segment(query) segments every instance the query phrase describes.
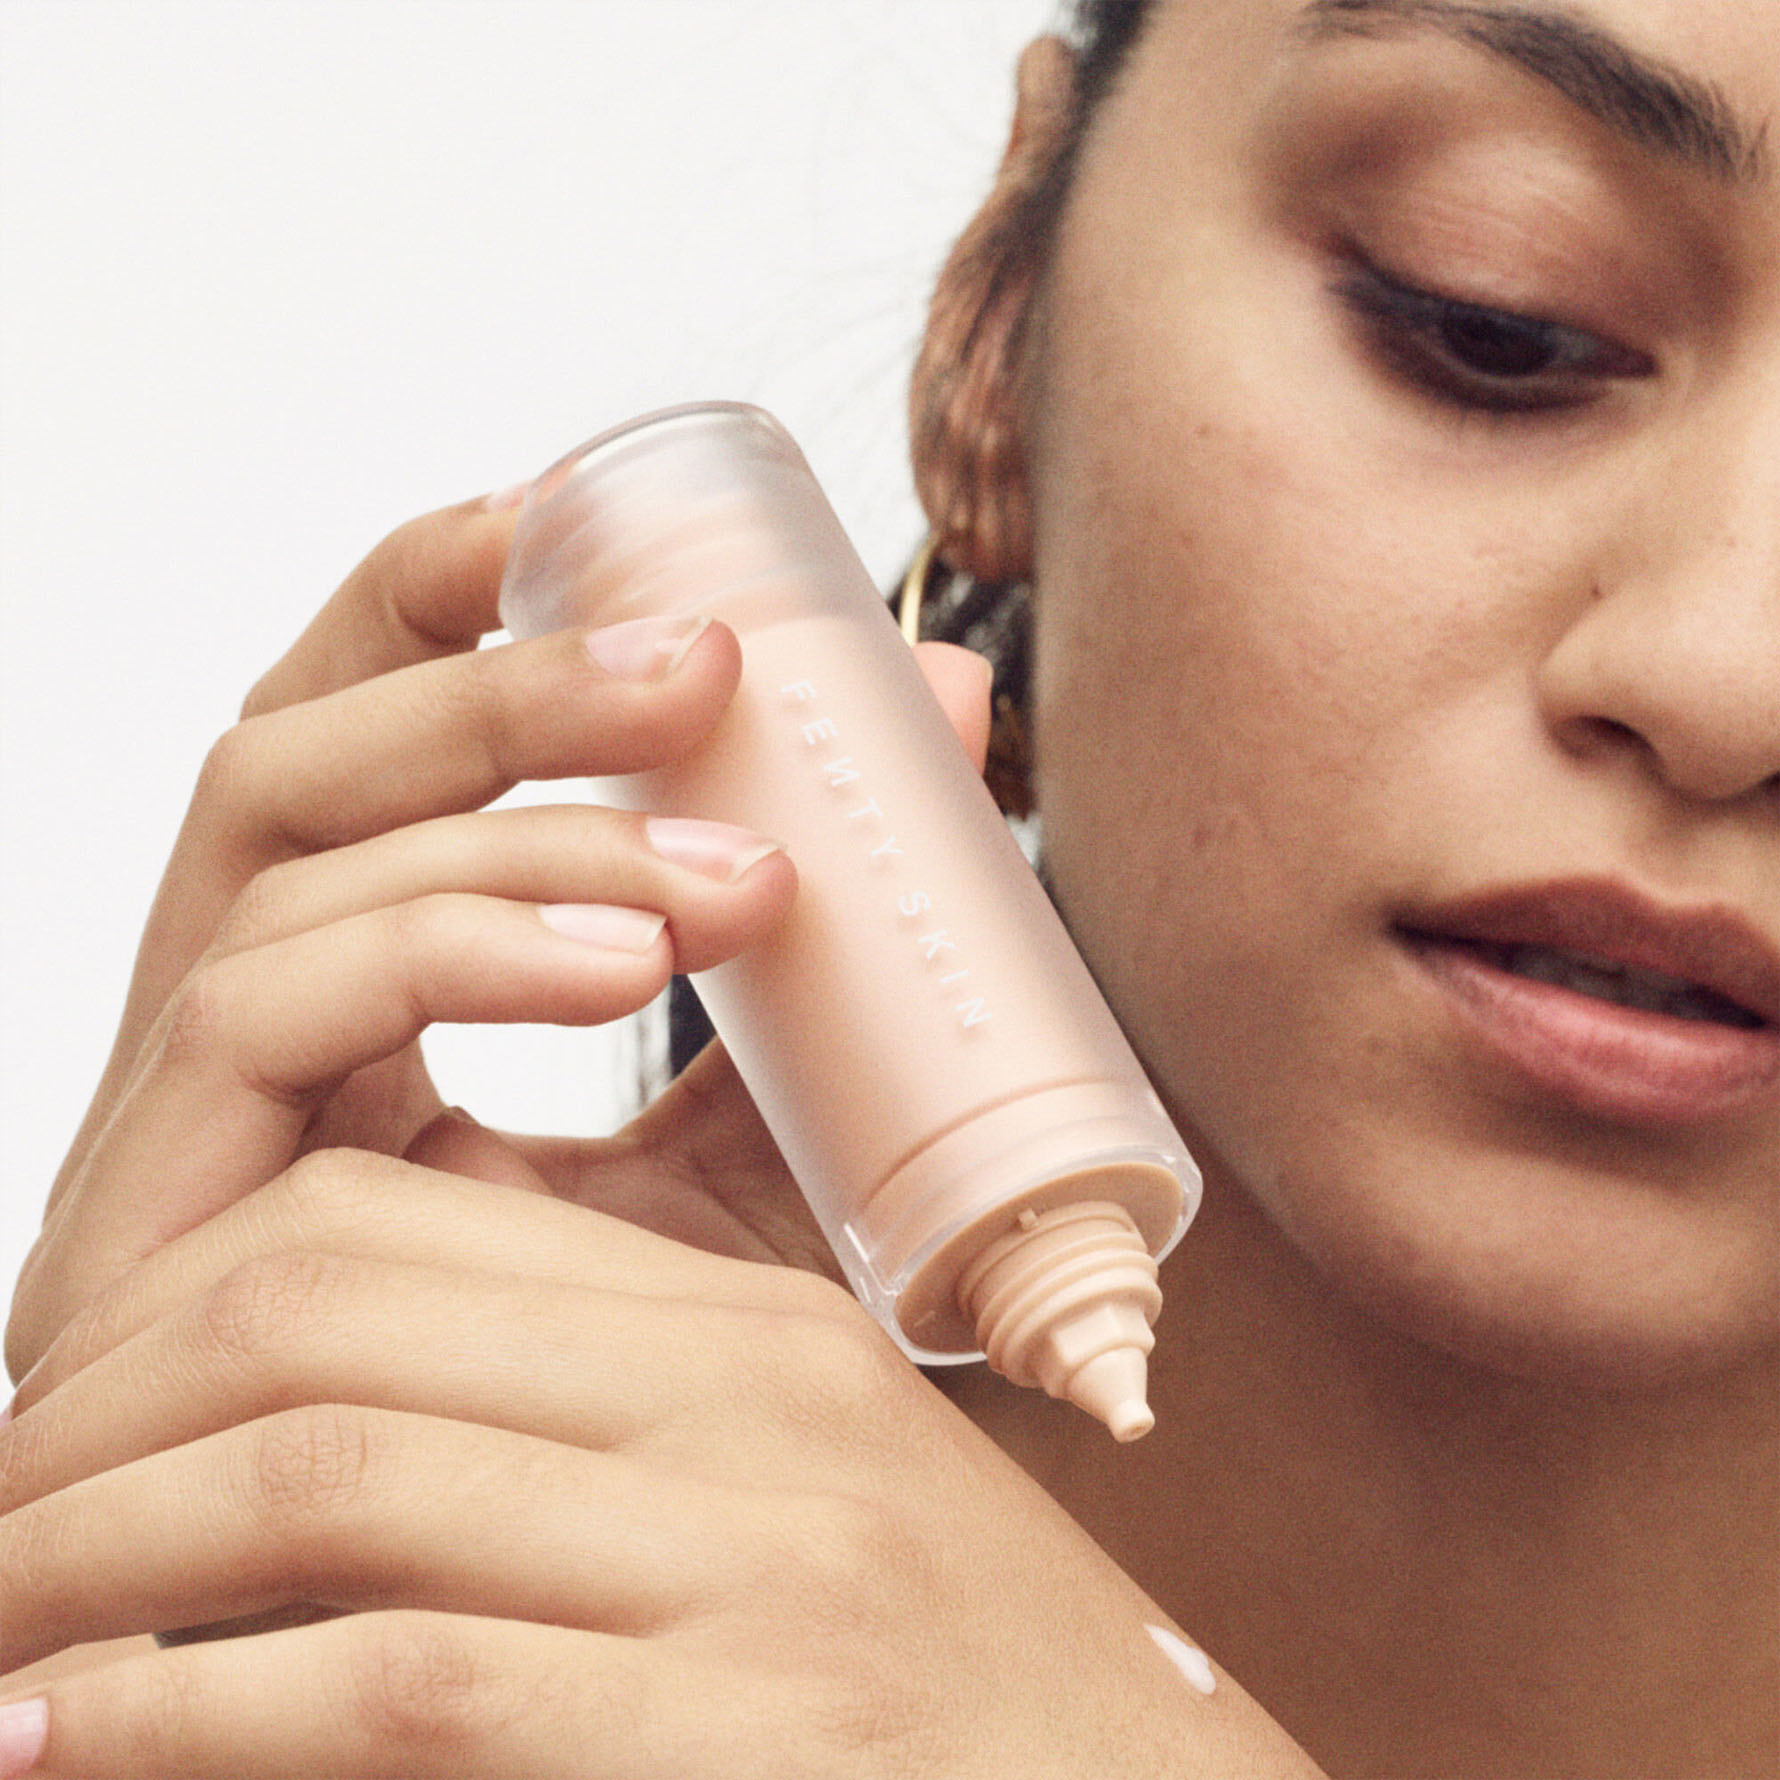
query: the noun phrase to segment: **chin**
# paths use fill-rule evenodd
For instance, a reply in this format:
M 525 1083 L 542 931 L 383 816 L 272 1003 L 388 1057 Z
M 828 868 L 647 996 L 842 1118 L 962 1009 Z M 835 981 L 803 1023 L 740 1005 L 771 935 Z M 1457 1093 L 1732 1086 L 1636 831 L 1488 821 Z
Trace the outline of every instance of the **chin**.
M 1289 1173 L 1276 1171 L 1261 1206 L 1324 1282 L 1371 1321 L 1475 1369 L 1532 1382 L 1590 1390 L 1649 1391 L 1705 1380 L 1780 1355 L 1780 1237 L 1773 1228 L 1771 1206 L 1726 1201 L 1537 1158 L 1510 1158 L 1475 1153 L 1399 1158 L 1396 1167 L 1368 1167 L 1361 1185 L 1343 1185 L 1340 1170 L 1322 1172 L 1316 1186 L 1294 1191 Z

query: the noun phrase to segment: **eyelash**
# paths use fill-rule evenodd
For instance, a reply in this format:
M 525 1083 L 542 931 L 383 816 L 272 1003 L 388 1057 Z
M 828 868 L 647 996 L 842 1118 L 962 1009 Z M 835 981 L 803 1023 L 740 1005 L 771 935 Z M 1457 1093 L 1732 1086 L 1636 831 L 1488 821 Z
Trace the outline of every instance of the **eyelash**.
M 1443 296 L 1389 278 L 1375 267 L 1362 264 L 1332 287 L 1366 327 L 1372 344 L 1392 370 L 1425 393 L 1457 408 L 1509 414 L 1576 408 L 1594 398 L 1606 382 L 1650 377 L 1658 368 L 1651 356 L 1565 324 Z

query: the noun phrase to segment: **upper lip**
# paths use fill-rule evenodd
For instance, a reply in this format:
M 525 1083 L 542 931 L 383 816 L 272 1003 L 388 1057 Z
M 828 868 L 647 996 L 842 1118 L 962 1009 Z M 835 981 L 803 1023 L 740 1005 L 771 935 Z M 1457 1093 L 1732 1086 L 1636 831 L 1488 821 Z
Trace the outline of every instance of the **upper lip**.
M 1675 907 L 1615 880 L 1579 878 L 1538 884 L 1500 887 L 1402 911 L 1395 926 L 1412 935 L 1496 944 L 1538 946 L 1577 954 L 1611 964 L 1650 971 L 1697 984 L 1754 1013 L 1770 1025 L 1780 1024 L 1780 953 L 1744 915 L 1722 906 Z

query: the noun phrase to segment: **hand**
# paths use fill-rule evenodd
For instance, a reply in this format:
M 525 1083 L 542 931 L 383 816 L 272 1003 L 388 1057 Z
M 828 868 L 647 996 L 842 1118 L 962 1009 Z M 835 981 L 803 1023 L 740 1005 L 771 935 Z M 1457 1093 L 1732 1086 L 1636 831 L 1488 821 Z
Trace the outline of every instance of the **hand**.
M 605 673 L 576 636 L 470 654 L 493 611 L 506 518 L 462 508 L 411 527 L 370 559 L 258 692 L 207 768 L 145 940 L 118 1049 L 59 1187 L 8 1331 L 12 1362 L 33 1367 L 0 1443 L 1 1666 L 86 1640 L 321 1603 L 349 1617 L 130 1659 L 49 1685 L 52 1774 L 412 1774 L 1153 1772 L 1160 1749 L 1212 1767 L 1233 1749 L 1269 1751 L 1254 1774 L 1309 1772 L 1233 1688 L 1203 1703 L 1160 1658 L 1141 1628 L 1160 1616 L 1069 1520 L 920 1379 L 849 1297 L 797 1267 L 833 1266 L 723 1053 L 715 1049 L 616 1140 L 505 1140 L 439 1107 L 412 1043 L 429 1017 L 603 1019 L 652 995 L 672 963 L 715 962 L 770 927 L 792 892 L 790 866 L 772 854 L 730 881 L 660 857 L 635 818 L 596 811 L 477 812 L 516 777 L 623 770 L 670 759 L 706 734 L 735 684 L 736 641 L 714 625 L 653 679 Z M 659 910 L 667 924 L 642 952 L 576 944 L 537 919 L 558 902 Z M 930 657 L 979 743 L 984 729 L 981 668 L 952 652 Z
M 477 638 L 497 626 L 496 600 L 513 514 L 470 503 L 409 524 L 376 549 L 248 699 L 243 719 L 211 752 L 147 927 L 114 1055 L 51 1196 L 45 1229 L 22 1274 L 6 1338 L 12 1375 L 30 1368 L 77 1309 L 162 1245 L 278 1175 L 296 1156 L 330 1145 L 400 1156 L 422 1143 L 429 1160 L 489 1179 L 589 1203 L 596 1186 L 629 1215 L 707 1245 L 829 1268 L 833 1262 L 726 1063 L 714 1061 L 694 1086 L 751 1165 L 722 1175 L 747 1190 L 714 1203 L 679 1131 L 687 1090 L 643 1121 L 619 1147 L 657 1158 L 642 1174 L 609 1168 L 612 1144 L 498 1139 L 473 1127 L 435 1128 L 442 1106 L 414 1042 L 430 1020 L 594 1022 L 621 1016 L 654 997 L 672 970 L 710 966 L 766 932 L 790 903 L 795 873 L 778 852 L 729 877 L 756 839 L 731 833 L 742 854 L 697 849 L 711 834 L 671 830 L 665 855 L 639 817 L 584 807 L 486 812 L 480 808 L 520 779 L 624 772 L 666 762 L 694 748 L 720 716 L 739 675 L 739 645 L 721 624 L 695 636 L 613 630 L 596 647 L 576 632 L 478 652 Z M 665 931 L 638 948 L 605 915 L 605 943 L 583 944 L 539 919 L 548 904 L 610 905 L 666 915 Z M 925 660 L 980 750 L 986 730 L 982 665 L 959 650 L 928 650 Z M 642 651 L 626 672 L 613 640 Z
M 1024 1777 L 1314 1771 L 1226 1680 L 1204 1699 L 1170 1667 L 1144 1629 L 1163 1617 L 1050 1499 L 937 1394 L 843 1290 L 804 1272 L 712 1256 L 586 1209 L 355 1152 L 319 1152 L 153 1255 L 78 1314 L 38 1365 L 0 1442 L 0 1571 L 10 1579 L 0 1669 L 77 1641 L 317 1600 L 350 1616 L 249 1637 L 155 1652 L 50 1683 L 46 1774 L 90 1777 L 549 1776 Z

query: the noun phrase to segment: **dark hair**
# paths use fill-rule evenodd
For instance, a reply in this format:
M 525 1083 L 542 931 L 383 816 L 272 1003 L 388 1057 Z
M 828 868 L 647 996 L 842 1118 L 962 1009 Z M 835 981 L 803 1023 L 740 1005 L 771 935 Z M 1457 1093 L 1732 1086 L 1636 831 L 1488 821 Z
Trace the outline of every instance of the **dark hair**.
M 1043 251 L 1048 251 L 1063 200 L 1071 185 L 1088 127 L 1125 64 L 1155 6 L 1155 0 L 1073 0 L 1069 36 L 1076 49 L 1075 92 L 1070 128 L 1041 188 L 1042 197 L 1024 221 Z
M 968 312 L 943 317 L 950 365 L 924 378 L 921 404 L 910 417 L 916 459 L 947 466 L 963 511 L 953 522 L 965 527 L 982 512 L 1007 452 L 1018 448 L 1010 437 L 982 447 L 959 436 L 964 426 L 979 426 L 985 408 L 1016 413 L 1023 405 L 1024 389 L 1011 386 L 1029 370 L 1035 292 L 1040 288 L 1089 130 L 1155 8 L 1155 0 L 1074 0 L 1067 29 L 1076 57 L 1069 120 L 1050 158 L 1004 206 L 977 219 L 956 247 L 940 292 L 967 292 Z M 965 645 L 987 657 L 994 667 L 993 724 L 986 777 L 999 805 L 1010 815 L 1024 817 L 1032 811 L 1030 728 L 1026 714 L 1030 673 L 1029 598 L 1024 584 L 1002 580 L 977 580 L 950 572 L 942 560 L 923 589 L 920 635 Z
M 1013 290 L 1034 291 L 1041 281 L 1091 123 L 1155 8 L 1155 0 L 1072 0 L 1066 29 L 1077 58 L 1069 123 L 1050 159 L 1009 207 L 988 226 L 968 230 L 957 251 L 980 266 L 980 277 L 961 281 L 978 292 L 975 311 L 962 331 L 966 361 L 1002 300 Z M 960 643 L 985 655 L 993 665 L 993 725 L 986 778 L 1004 812 L 1025 817 L 1031 810 L 1029 726 L 1026 713 L 1030 673 L 1029 600 L 1023 584 L 955 576 L 940 566 L 930 579 L 921 610 L 920 635 Z M 668 998 L 668 1071 L 676 1075 L 714 1034 L 687 980 L 675 977 Z M 1031 306 L 1024 303 L 999 354 L 991 374 L 1017 375 L 1024 361 Z M 949 391 L 913 419 L 914 430 L 943 426 L 953 392 Z

